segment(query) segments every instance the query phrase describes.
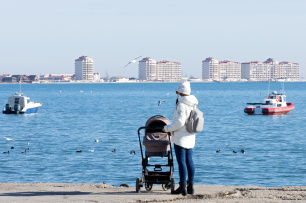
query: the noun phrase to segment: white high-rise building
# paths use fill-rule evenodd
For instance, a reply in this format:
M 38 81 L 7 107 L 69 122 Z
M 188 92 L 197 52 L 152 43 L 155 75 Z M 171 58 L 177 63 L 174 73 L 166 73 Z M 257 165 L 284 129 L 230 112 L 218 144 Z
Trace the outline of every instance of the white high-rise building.
M 181 63 L 177 62 L 163 61 L 158 62 L 149 57 L 146 57 L 139 61 L 139 80 L 146 80 L 151 81 L 155 80 L 164 81 L 176 81 L 181 80 Z
M 229 79 L 241 79 L 241 63 L 237 62 L 229 61 L 222 61 L 220 62 L 219 63 L 219 67 L 220 79 L 224 79 L 222 80 Z
M 157 78 L 156 61 L 149 57 L 146 57 L 139 61 L 139 80 L 156 80 Z
M 299 78 L 299 65 L 298 63 L 286 62 L 280 62 L 279 65 L 279 78 L 289 78 L 294 80 L 298 80 Z
M 266 81 L 274 79 L 283 78 L 287 78 L 295 80 L 299 79 L 299 63 L 283 62 L 274 61 L 271 57 L 264 62 L 253 61 L 251 62 L 242 63 L 241 68 L 241 78 L 250 80 L 261 81 Z
M 94 63 L 93 59 L 86 56 L 82 56 L 75 60 L 75 76 L 76 80 L 94 80 Z
M 167 81 L 172 82 L 181 80 L 181 63 L 177 62 L 165 61 L 159 61 L 161 62 L 157 62 L 157 80 L 163 81 Z
M 219 61 L 211 57 L 209 57 L 202 61 L 202 77 L 203 79 L 207 79 L 220 80 L 219 62 Z
M 264 63 L 265 64 L 267 69 L 269 69 L 269 71 L 270 75 L 268 76 L 270 79 L 273 78 L 279 78 L 279 62 L 277 61 L 272 58 L 268 58 Z
M 250 62 L 246 62 L 241 64 L 241 71 L 242 79 L 245 79 L 257 81 L 267 81 L 271 79 L 271 66 L 265 63 L 257 61 L 254 61 Z

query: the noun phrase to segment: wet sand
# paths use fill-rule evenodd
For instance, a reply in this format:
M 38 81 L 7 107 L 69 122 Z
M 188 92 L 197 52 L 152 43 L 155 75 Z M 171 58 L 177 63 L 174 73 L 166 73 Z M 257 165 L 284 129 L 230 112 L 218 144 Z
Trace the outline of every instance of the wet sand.
M 154 185 L 152 190 L 148 192 L 142 187 L 140 193 L 135 193 L 135 187 L 115 187 L 104 184 L 77 184 L 55 183 L 0 183 L 0 203 L 23 202 L 39 203 L 46 202 L 89 202 L 93 203 L 104 202 L 133 202 L 137 203 L 146 202 L 172 202 L 176 203 L 189 202 L 219 202 L 231 203 L 242 202 L 252 203 L 254 202 L 263 203 L 267 202 L 271 203 L 282 202 L 297 202 L 299 203 L 306 202 L 306 186 L 272 187 L 242 186 L 203 185 L 196 185 L 195 188 L 196 194 L 184 196 L 180 195 L 171 195 L 170 190 L 164 191 L 160 185 Z

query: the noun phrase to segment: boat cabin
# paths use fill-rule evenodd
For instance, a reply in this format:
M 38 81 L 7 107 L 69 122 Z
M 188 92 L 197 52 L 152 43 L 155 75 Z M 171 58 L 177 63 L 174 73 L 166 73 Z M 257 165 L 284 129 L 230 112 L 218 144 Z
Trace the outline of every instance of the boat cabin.
M 24 96 L 20 93 L 15 93 L 15 94 L 9 97 L 8 100 L 9 107 L 14 108 L 15 104 L 20 105 L 20 107 L 21 109 L 25 107 L 26 106 L 30 103 L 30 98 Z
M 287 106 L 286 101 L 286 96 L 283 94 L 279 94 L 275 91 L 273 92 L 267 96 L 267 98 L 263 101 L 262 105 L 270 105 L 274 107 L 283 107 Z

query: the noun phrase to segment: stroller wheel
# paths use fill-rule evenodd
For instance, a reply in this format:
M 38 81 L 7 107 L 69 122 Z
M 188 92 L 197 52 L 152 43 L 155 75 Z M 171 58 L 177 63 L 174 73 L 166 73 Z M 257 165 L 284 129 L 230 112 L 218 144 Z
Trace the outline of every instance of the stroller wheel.
M 175 179 L 173 178 L 171 178 L 171 193 L 175 191 Z
M 148 191 L 152 190 L 153 184 L 148 184 L 146 183 L 145 185 L 145 189 Z
M 162 187 L 164 191 L 166 191 L 170 189 L 171 187 L 171 183 L 166 183 L 168 184 L 162 184 Z
M 139 176 L 136 180 L 136 193 L 139 193 L 140 191 L 140 180 Z

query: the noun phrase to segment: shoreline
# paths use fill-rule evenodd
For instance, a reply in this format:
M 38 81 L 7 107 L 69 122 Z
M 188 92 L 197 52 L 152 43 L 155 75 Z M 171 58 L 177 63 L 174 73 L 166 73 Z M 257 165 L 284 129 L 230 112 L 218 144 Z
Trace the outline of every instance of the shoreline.
M 144 81 L 140 81 L 142 82 L 136 81 L 138 82 L 52 82 L 34 83 L 18 83 L 20 82 L 14 83 L 6 83 L 0 82 L 0 85 L 20 84 L 43 84 L 41 85 L 48 84 L 150 84 L 169 83 L 181 83 L 181 81 L 165 82 L 155 81 L 157 82 L 151 81 L 146 82 Z M 188 81 L 191 83 L 262 83 L 267 83 L 270 81 L 220 81 L 216 82 L 212 81 Z M 271 81 L 269 82 L 276 83 L 284 82 L 287 83 L 297 83 L 302 82 L 300 83 L 306 82 L 306 80 L 300 80 L 298 81 Z
M 189 195 L 185 196 L 179 195 L 171 195 L 170 190 L 164 191 L 160 185 L 154 185 L 152 191 L 147 191 L 142 187 L 140 193 L 135 193 L 135 187 L 116 187 L 109 185 L 97 183 L 0 183 L 0 202 L 65 202 L 139 202 L 173 202 L 177 203 L 186 202 L 224 202 L 228 203 L 241 202 L 306 202 L 306 186 L 265 187 L 251 186 L 235 186 L 213 185 L 195 185 L 195 195 Z

